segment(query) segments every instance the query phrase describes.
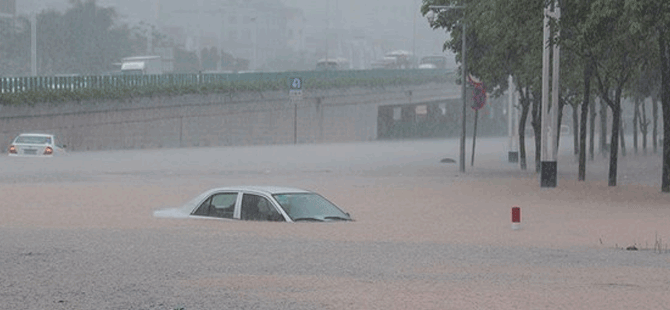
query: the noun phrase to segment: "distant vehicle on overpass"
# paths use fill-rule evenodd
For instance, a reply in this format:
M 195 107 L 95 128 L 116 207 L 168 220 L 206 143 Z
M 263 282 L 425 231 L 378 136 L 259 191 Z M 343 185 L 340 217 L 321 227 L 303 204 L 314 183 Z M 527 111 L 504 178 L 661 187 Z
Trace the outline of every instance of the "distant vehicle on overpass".
M 428 56 L 422 57 L 420 61 L 419 68 L 424 69 L 446 69 L 446 64 L 447 60 L 446 56 L 438 55 L 434 55 L 432 56 Z
M 416 61 L 412 53 L 408 51 L 400 50 L 390 52 L 386 53 L 383 58 L 372 63 L 371 66 L 374 69 L 407 69 L 416 68 Z
M 163 67 L 162 60 L 160 56 L 135 56 L 133 57 L 127 57 L 122 59 L 121 70 L 122 74 L 127 75 L 135 75 L 158 74 L 163 74 Z
M 327 71 L 346 70 L 350 69 L 349 61 L 345 58 L 337 57 L 339 58 L 327 58 L 321 59 L 317 61 L 316 70 L 323 71 Z

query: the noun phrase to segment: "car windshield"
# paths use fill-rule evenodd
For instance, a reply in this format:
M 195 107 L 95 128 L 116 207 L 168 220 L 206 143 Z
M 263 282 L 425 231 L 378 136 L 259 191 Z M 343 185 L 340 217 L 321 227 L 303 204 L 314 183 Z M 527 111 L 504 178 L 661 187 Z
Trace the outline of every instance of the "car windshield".
M 318 194 L 312 193 L 286 193 L 284 194 L 275 194 L 274 197 L 288 215 L 293 221 L 300 221 L 304 220 L 311 221 L 348 220 L 350 220 L 349 215 L 345 213 L 332 203 Z
M 28 144 L 50 144 L 51 142 L 51 137 L 47 136 L 24 135 L 23 135 L 16 137 L 15 143 Z

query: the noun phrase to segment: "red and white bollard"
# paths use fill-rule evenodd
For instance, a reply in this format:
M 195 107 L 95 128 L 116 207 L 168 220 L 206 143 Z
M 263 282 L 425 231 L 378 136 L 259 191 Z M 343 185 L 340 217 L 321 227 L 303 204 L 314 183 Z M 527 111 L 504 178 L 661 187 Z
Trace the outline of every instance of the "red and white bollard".
M 513 230 L 517 230 L 521 228 L 521 211 L 520 207 L 516 206 L 515 206 L 513 207 L 512 208 L 512 228 Z

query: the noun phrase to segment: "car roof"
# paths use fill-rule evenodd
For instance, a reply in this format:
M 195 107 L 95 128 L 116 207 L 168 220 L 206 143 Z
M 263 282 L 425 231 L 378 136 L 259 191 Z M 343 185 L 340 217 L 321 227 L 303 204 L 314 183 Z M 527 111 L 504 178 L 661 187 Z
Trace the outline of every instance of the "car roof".
M 250 191 L 263 193 L 269 195 L 279 194 L 284 193 L 311 193 L 310 191 L 298 188 L 289 187 L 273 186 L 229 186 L 227 187 L 222 187 L 210 189 L 208 192 L 229 191 Z
M 22 133 L 17 136 L 45 136 L 52 137 L 53 135 L 54 134 L 42 133 Z

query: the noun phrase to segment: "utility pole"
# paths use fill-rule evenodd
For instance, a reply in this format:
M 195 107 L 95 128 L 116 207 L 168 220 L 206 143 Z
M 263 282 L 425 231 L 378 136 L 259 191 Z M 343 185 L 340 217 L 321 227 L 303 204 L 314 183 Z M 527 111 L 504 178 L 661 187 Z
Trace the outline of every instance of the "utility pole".
M 461 120 L 462 124 L 460 141 L 459 172 L 465 172 L 465 166 L 466 156 L 465 152 L 466 146 L 466 114 L 467 110 L 466 87 L 467 66 L 466 63 L 466 28 L 465 19 L 464 17 L 462 24 L 462 40 L 461 63 L 462 71 L 461 69 L 462 79 L 461 83 L 462 89 L 462 118 Z M 448 6 L 432 5 L 428 7 L 433 10 L 437 10 L 438 14 L 441 10 L 462 9 L 465 17 L 464 6 Z
M 37 40 L 36 41 L 37 28 L 36 30 L 37 18 L 36 13 L 31 14 L 31 75 L 33 76 L 37 76 L 37 50 L 36 46 Z
M 560 86 L 559 81 L 560 51 L 560 47 L 556 44 L 551 44 L 553 37 L 550 26 L 550 18 L 560 19 L 560 9 L 556 0 L 550 7 L 545 7 L 544 14 L 543 57 L 542 82 L 541 141 L 542 145 L 541 150 L 541 170 L 540 187 L 557 187 L 557 162 L 558 146 L 557 141 L 559 135 L 558 124 L 558 111 Z M 552 84 L 551 90 L 552 94 L 550 103 L 549 93 L 552 46 L 553 48 L 553 75 L 551 79 Z

